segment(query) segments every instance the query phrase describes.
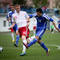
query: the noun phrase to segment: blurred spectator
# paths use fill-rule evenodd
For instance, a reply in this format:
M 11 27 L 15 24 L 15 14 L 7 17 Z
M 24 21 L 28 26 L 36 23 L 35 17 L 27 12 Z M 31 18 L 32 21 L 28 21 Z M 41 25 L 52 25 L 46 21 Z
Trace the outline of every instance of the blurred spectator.
M 10 11 L 10 5 L 12 4 L 12 0 L 1 0 L 0 3 L 0 13 L 6 13 Z
M 2 3 L 0 6 L 0 13 L 4 13 L 4 7 Z
M 21 10 L 26 11 L 28 13 L 35 13 L 36 12 L 36 8 L 24 6 L 21 6 Z
M 47 7 L 45 6 L 43 6 L 42 9 L 45 14 Z
M 0 9 L 0 13 L 4 13 L 4 10 L 1 6 Z

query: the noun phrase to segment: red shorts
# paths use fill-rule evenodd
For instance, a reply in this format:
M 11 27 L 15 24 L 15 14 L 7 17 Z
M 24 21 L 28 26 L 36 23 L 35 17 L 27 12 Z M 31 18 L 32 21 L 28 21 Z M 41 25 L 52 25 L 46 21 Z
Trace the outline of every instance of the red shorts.
M 29 28 L 27 27 L 22 27 L 18 29 L 20 37 L 23 35 L 26 36 L 27 39 L 29 36 Z
M 9 29 L 12 31 L 10 32 L 14 32 L 13 28 Z

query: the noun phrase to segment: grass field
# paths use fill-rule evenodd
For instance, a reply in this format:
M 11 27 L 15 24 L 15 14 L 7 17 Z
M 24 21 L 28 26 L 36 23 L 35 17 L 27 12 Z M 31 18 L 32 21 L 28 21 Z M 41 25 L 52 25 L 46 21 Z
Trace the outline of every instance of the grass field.
M 10 33 L 0 33 L 0 46 L 2 46 L 4 48 L 2 53 L 0 53 L 0 60 L 60 60 L 60 33 L 58 32 L 56 32 L 53 34 L 48 31 L 47 31 L 42 38 L 43 41 L 48 48 L 50 48 L 50 55 L 48 56 L 46 56 L 46 54 L 43 48 L 40 47 L 37 43 L 32 46 L 27 50 L 27 54 L 24 56 L 20 56 L 20 54 L 22 50 L 22 42 L 20 38 L 19 42 L 19 47 L 14 47 L 14 45 L 11 41 L 11 38 Z

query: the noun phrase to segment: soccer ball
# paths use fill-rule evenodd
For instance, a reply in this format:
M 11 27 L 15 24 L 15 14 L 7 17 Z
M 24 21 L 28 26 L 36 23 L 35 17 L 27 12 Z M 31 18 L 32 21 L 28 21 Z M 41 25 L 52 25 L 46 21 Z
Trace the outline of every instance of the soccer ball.
M 4 51 L 3 50 L 3 47 L 0 47 L 0 52 Z

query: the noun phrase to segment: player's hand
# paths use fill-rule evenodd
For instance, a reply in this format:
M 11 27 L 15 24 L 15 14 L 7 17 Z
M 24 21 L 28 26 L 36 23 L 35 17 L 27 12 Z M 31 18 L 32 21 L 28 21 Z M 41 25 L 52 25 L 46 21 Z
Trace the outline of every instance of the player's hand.
M 56 26 L 56 30 L 59 32 L 60 32 L 60 28 L 59 30 Z
M 11 28 L 12 27 L 7 28 L 10 30 Z
M 60 33 L 60 28 L 59 31 Z
M 58 32 L 60 32 L 60 29 L 57 28 Z

